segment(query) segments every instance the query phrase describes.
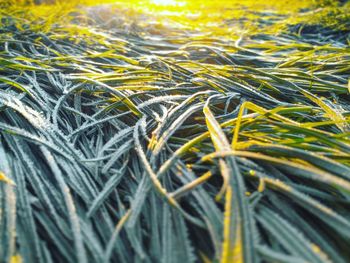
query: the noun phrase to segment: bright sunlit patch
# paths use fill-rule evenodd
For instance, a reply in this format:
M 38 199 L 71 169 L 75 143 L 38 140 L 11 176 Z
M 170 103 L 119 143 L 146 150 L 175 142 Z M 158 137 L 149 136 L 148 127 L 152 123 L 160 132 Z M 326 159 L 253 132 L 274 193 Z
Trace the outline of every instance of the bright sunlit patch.
M 151 2 L 157 5 L 166 6 L 183 6 L 184 4 L 184 2 L 182 2 L 175 0 L 151 0 Z

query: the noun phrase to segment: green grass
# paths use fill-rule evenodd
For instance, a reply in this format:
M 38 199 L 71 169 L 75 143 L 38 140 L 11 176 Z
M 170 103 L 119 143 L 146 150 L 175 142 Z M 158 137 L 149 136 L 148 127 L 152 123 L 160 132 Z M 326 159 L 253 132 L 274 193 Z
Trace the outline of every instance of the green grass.
M 349 3 L 341 6 L 325 4 L 307 7 L 315 13 L 294 10 L 290 13 L 277 4 L 274 17 L 280 13 L 284 18 L 271 23 L 271 15 L 263 8 L 248 4 L 247 14 L 257 11 L 236 33 L 230 33 L 229 26 L 217 32 L 218 24 L 207 28 L 202 20 L 189 25 L 186 18 L 176 24 L 168 22 L 177 17 L 159 14 L 159 19 L 150 24 L 157 15 L 129 5 L 110 18 L 110 8 L 96 10 L 92 7 L 85 13 L 63 4 L 51 6 L 8 5 L 2 0 L 0 18 L 0 262 L 208 262 L 348 262 L 350 258 L 350 106 L 349 101 L 350 56 L 348 15 Z M 228 11 L 225 15 L 236 27 L 240 20 Z M 219 6 L 212 18 L 221 25 Z

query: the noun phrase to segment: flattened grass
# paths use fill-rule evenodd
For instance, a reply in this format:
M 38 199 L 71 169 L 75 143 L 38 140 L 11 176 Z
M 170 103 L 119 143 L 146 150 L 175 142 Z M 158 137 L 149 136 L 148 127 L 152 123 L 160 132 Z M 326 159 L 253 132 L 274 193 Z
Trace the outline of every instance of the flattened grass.
M 121 23 L 112 28 L 74 11 L 68 6 L 40 6 L 34 11 L 29 7 L 8 6 L 1 12 L 0 63 L 0 259 L 5 262 L 22 259 L 26 262 L 256 262 L 262 261 L 291 262 L 347 262 L 350 257 L 348 249 L 350 242 L 350 145 L 349 132 L 350 114 L 349 99 L 350 55 L 346 37 L 338 37 L 337 32 L 344 32 L 349 28 L 336 28 L 326 34 L 292 33 L 293 27 L 284 26 L 284 31 L 256 31 L 238 36 L 226 34 L 228 29 L 209 35 L 201 27 L 196 30 L 135 20 L 135 25 Z M 60 9 L 49 18 L 38 20 L 38 16 L 56 7 Z M 140 19 L 138 10 L 134 13 L 127 19 Z

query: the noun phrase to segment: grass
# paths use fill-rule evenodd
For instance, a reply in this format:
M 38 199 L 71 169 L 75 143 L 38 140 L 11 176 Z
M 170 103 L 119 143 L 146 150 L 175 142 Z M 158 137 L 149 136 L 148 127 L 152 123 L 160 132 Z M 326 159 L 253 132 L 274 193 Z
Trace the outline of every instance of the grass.
M 284 262 L 348 262 L 350 238 L 350 132 L 349 81 L 350 74 L 348 2 L 344 4 L 304 2 L 291 6 L 284 2 L 272 1 L 269 5 L 246 1 L 243 9 L 226 3 L 201 5 L 199 1 L 192 1 L 179 13 L 179 7 L 156 6 L 137 1 L 115 3 L 115 7 L 93 6 L 91 1 L 71 2 L 37 6 L 18 1 L 1 1 L 0 68 L 0 262 Z

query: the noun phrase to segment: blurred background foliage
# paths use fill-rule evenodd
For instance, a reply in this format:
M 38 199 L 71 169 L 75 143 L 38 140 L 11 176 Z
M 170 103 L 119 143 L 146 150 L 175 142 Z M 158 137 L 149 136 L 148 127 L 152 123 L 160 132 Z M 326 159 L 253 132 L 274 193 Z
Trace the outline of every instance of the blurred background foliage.
M 143 24 L 142 22 L 148 23 L 151 18 L 153 24 L 184 28 L 201 31 L 218 37 L 235 38 L 243 33 L 248 34 L 263 33 L 277 34 L 288 28 L 298 25 L 296 28 L 301 31 L 304 26 L 314 26 L 348 32 L 350 17 L 350 2 L 335 0 L 307 0 L 301 1 L 285 0 L 257 1 L 253 0 L 239 1 L 235 0 L 209 1 L 189 0 L 170 1 L 166 4 L 159 4 L 163 1 L 151 0 L 69 0 L 0 0 L 1 9 L 0 15 L 6 15 L 12 12 L 18 15 L 25 14 L 25 19 L 32 19 L 33 24 L 45 26 L 50 31 L 49 21 L 69 24 L 80 13 L 93 10 L 98 10 L 99 18 L 106 21 L 117 17 L 125 23 Z M 144 15 L 148 15 L 147 20 Z M 41 23 L 45 19 L 45 24 Z

